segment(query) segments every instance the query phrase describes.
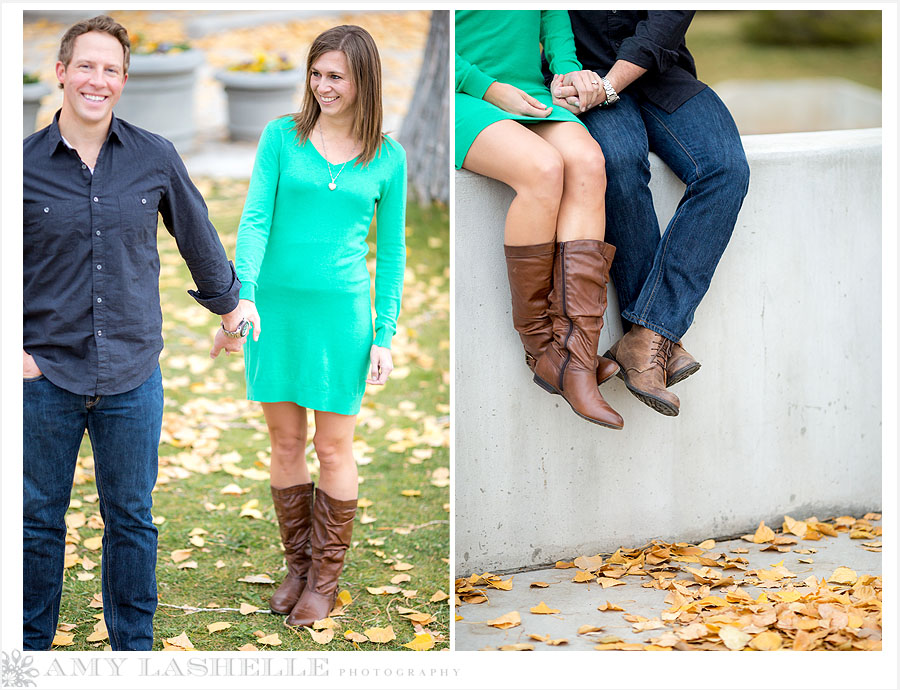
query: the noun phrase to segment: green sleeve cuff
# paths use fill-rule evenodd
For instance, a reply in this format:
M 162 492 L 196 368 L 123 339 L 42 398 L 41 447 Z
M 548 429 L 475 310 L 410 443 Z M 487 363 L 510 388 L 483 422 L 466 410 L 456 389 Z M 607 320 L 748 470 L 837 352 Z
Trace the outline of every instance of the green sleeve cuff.
M 389 349 L 391 348 L 391 341 L 394 334 L 393 332 L 389 332 L 384 326 L 376 330 L 375 338 L 373 344 L 382 347 Z
M 240 299 L 244 299 L 255 302 L 256 283 L 247 282 L 242 282 L 240 291 L 239 296 Z

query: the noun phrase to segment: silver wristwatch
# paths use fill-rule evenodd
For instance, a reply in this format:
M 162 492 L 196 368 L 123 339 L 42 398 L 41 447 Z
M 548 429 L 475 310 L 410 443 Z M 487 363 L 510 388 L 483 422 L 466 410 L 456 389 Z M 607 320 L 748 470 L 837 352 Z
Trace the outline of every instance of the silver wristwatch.
M 225 335 L 231 338 L 237 339 L 245 337 L 248 333 L 250 328 L 250 323 L 246 318 L 242 318 L 234 331 L 230 331 L 226 329 L 224 323 L 222 323 L 222 330 L 224 331 Z
M 605 77 L 600 77 L 601 81 L 605 90 L 607 98 L 605 102 L 599 104 L 599 107 L 607 107 L 613 105 L 620 99 L 618 95 L 607 78 Z

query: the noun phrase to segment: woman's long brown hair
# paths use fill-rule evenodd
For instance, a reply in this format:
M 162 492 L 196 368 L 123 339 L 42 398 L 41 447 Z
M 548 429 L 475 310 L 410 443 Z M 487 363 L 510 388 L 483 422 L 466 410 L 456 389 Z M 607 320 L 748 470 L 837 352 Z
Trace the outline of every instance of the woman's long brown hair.
M 353 130 L 353 136 L 364 145 L 356 163 L 366 165 L 377 155 L 383 139 L 382 76 L 380 57 L 373 38 L 365 29 L 354 25 L 340 25 L 327 30 L 315 38 L 308 52 L 306 82 L 302 109 L 292 116 L 298 137 L 302 143 L 309 138 L 320 114 L 321 109 L 312 91 L 309 76 L 314 62 L 325 53 L 332 51 L 342 51 L 347 58 L 351 78 L 357 90 Z

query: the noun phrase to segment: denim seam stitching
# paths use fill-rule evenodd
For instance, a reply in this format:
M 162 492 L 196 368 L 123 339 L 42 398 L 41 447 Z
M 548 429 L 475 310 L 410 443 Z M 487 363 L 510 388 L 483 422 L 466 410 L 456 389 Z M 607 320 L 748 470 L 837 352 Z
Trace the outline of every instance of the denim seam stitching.
M 121 649 L 116 631 L 116 605 L 111 594 L 109 602 L 103 601 L 104 619 L 108 610 L 111 625 L 107 625 L 107 630 L 110 640 L 115 642 L 115 650 Z M 112 541 L 107 539 L 107 544 L 102 546 L 101 557 L 101 598 L 104 581 L 106 585 L 106 589 L 112 593 L 113 588 L 110 582 L 110 568 L 106 565 L 110 562 L 109 545 Z M 96 455 L 95 457 L 95 481 L 98 491 L 98 499 L 103 513 L 111 515 L 101 487 L 100 471 L 96 464 Z M 104 526 L 104 540 L 108 533 Z
M 695 173 L 695 179 L 686 184 L 685 194 L 687 198 L 692 198 L 693 185 L 700 176 L 698 163 L 670 128 L 651 111 L 643 106 L 639 109 L 651 117 L 670 135 L 672 139 L 684 152 L 694 165 Z M 669 243 L 683 207 L 683 203 L 678 206 L 672 218 L 669 222 L 666 234 L 666 240 L 662 248 L 660 265 L 665 257 Z M 639 318 L 645 320 L 657 293 L 663 271 L 659 270 L 650 294 Z

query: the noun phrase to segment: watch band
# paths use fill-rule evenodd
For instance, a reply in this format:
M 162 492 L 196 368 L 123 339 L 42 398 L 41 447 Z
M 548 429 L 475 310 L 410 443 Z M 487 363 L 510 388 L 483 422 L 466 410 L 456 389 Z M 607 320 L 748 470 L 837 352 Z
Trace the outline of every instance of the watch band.
M 620 99 L 618 95 L 607 78 L 605 76 L 600 78 L 607 96 L 606 101 L 599 106 L 601 107 L 607 107 L 613 105 Z
M 246 318 L 242 318 L 234 331 L 230 331 L 226 329 L 223 321 L 221 325 L 222 329 L 226 336 L 231 338 L 238 339 L 246 336 L 249 331 L 250 323 Z

